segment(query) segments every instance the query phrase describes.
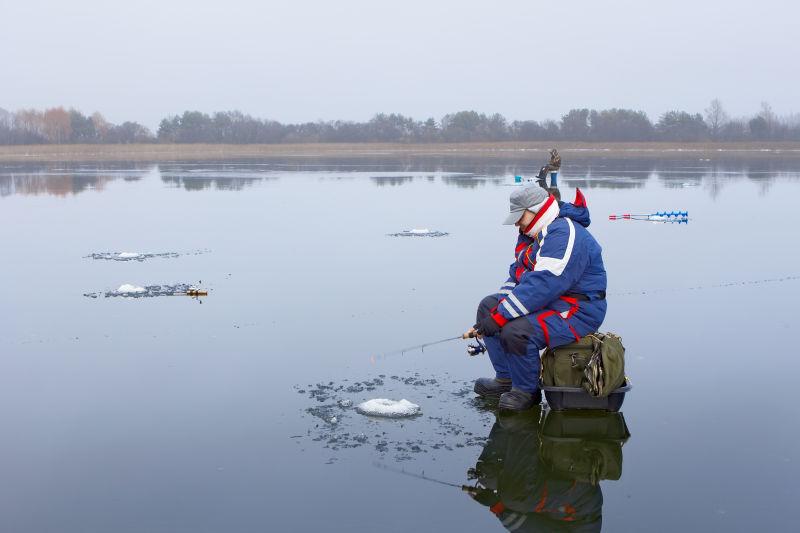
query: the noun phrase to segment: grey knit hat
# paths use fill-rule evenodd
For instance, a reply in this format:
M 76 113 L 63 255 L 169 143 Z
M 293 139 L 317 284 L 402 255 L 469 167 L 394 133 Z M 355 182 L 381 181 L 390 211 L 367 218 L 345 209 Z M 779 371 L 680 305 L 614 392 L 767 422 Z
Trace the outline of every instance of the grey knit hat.
M 537 185 L 515 189 L 510 196 L 510 213 L 503 223 L 506 225 L 514 225 L 521 217 L 526 209 L 536 213 L 549 196 L 549 192 Z

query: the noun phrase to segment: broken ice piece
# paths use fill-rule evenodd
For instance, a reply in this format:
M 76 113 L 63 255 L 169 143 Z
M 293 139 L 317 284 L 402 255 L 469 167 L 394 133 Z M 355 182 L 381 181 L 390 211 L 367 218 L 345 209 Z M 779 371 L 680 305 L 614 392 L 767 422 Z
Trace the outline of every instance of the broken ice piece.
M 122 294 L 131 294 L 142 293 L 147 292 L 145 288 L 129 284 L 123 284 L 118 288 L 116 292 Z
M 405 399 L 398 401 L 387 399 L 381 399 L 379 398 L 366 401 L 358 405 L 356 409 L 360 413 L 365 415 L 392 418 L 398 418 L 415 416 L 420 413 L 420 406 L 412 403 Z
M 394 233 L 388 234 L 389 236 L 400 237 L 441 237 L 449 234 L 446 232 L 439 231 L 426 228 L 414 228 L 404 230 L 398 233 Z

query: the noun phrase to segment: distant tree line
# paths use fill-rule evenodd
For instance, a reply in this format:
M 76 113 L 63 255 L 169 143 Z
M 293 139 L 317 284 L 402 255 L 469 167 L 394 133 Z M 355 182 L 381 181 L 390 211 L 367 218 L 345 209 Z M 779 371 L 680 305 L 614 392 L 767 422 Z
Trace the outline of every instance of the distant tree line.
M 242 144 L 269 143 L 390 142 L 415 143 L 518 141 L 559 141 L 618 142 L 655 141 L 686 142 L 713 141 L 800 141 L 800 115 L 779 118 L 767 103 L 763 103 L 759 112 L 750 118 L 731 118 L 725 111 L 720 101 L 715 98 L 702 114 L 675 110 L 664 113 L 654 124 L 643 111 L 616 108 L 602 110 L 572 109 L 558 120 L 508 122 L 501 114 L 488 115 L 472 111 L 462 111 L 445 115 L 439 122 L 433 118 L 421 121 L 399 114 L 378 114 L 366 122 L 342 121 L 320 121 L 287 125 L 273 120 L 255 118 L 237 111 L 216 112 L 212 114 L 190 111 L 163 119 L 155 133 L 135 121 L 114 125 L 97 112 L 88 117 L 75 109 L 54 108 L 43 111 L 25 109 L 13 113 L 0 109 L 0 144 L 137 143 L 221 143 Z
M 88 117 L 74 109 L 66 110 L 62 107 L 44 110 L 26 109 L 11 113 L 0 108 L 0 145 L 19 144 L 46 144 L 105 143 L 110 144 L 155 142 L 155 137 L 149 129 L 135 122 L 127 122 L 117 125 L 110 123 L 98 112 Z

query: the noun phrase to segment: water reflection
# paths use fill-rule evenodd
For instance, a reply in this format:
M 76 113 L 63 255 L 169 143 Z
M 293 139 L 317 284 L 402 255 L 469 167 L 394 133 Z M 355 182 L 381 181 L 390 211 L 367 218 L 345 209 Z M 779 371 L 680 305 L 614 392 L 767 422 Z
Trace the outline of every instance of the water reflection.
M 618 177 L 607 177 L 593 178 L 591 175 L 586 178 L 573 178 L 567 175 L 561 175 L 561 181 L 571 187 L 577 187 L 583 189 L 635 189 L 642 188 L 646 185 L 647 178 L 627 178 L 622 176 Z
M 107 166 L 103 165 L 91 167 L 81 166 L 66 166 L 62 164 L 36 165 L 12 165 L 0 166 L 0 197 L 10 196 L 15 194 L 28 195 L 40 195 L 44 194 L 63 197 L 80 193 L 89 190 L 103 191 L 108 183 L 116 180 L 133 181 L 141 180 L 148 171 L 153 169 L 149 166 L 145 167 L 132 163 L 119 163 Z
M 240 191 L 261 181 L 266 178 L 258 177 L 253 178 L 205 177 L 186 177 L 162 175 L 161 180 L 167 185 L 189 191 L 195 191 L 206 190 L 212 188 L 219 190 Z
M 273 171 L 263 165 L 237 162 L 207 163 L 172 163 L 159 165 L 159 172 L 162 182 L 170 186 L 184 189 L 188 191 L 198 191 L 213 188 L 219 190 L 240 191 L 261 181 L 267 179 L 273 180 L 278 178 Z
M 482 186 L 512 184 L 512 176 L 519 175 L 531 178 L 540 170 L 537 161 L 512 156 L 501 162 L 483 159 L 435 157 L 373 159 L 369 158 L 311 158 L 300 161 L 284 158 L 256 160 L 193 162 L 175 162 L 155 164 L 129 163 L 87 164 L 0 164 L 0 198 L 16 194 L 31 195 L 47 194 L 59 196 L 73 195 L 88 190 L 103 190 L 109 182 L 116 180 L 137 181 L 149 174 L 166 185 L 190 191 L 211 189 L 241 191 L 265 180 L 274 180 L 293 172 L 313 173 L 323 179 L 347 180 L 368 178 L 377 187 L 400 187 L 424 180 L 430 182 L 441 180 L 444 184 L 464 189 L 474 189 Z M 737 181 L 746 180 L 757 184 L 761 194 L 766 194 L 777 180 L 800 181 L 795 159 L 782 157 L 756 158 L 707 159 L 650 157 L 597 157 L 566 159 L 559 179 L 564 185 L 586 189 L 640 189 L 653 182 L 670 189 L 696 187 L 715 199 L 723 188 Z
M 465 189 L 473 189 L 491 182 L 499 183 L 503 180 L 499 176 L 491 179 L 483 178 L 478 178 L 467 176 L 446 176 L 441 179 L 445 184 Z
M 411 182 L 414 180 L 414 176 L 371 176 L 370 179 L 374 184 L 380 187 L 387 186 L 396 186 Z
M 530 413 L 498 417 L 490 433 L 488 441 L 474 468 L 469 469 L 468 475 L 476 483 L 467 490 L 476 502 L 488 508 L 508 531 L 548 532 L 557 531 L 592 532 L 601 530 L 603 499 L 600 480 L 619 480 L 622 474 L 622 447 L 630 435 L 622 413 L 541 411 L 535 408 Z

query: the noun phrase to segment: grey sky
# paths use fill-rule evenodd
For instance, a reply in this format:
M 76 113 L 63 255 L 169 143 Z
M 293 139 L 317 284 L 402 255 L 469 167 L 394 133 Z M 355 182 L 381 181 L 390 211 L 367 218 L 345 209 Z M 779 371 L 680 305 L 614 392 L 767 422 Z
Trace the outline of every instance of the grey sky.
M 732 116 L 755 113 L 763 99 L 780 115 L 799 111 L 800 61 L 800 3 L 793 0 L 727 1 L 536 0 L 483 2 L 441 0 L 389 2 L 344 0 L 275 2 L 176 0 L 116 2 L 105 0 L 40 1 L 32 0 L 0 0 L 0 107 L 13 110 L 24 107 L 72 106 L 88 113 L 99 109 L 110 121 L 136 120 L 154 128 L 161 117 L 188 109 L 207 111 L 238 109 L 256 116 L 290 122 L 337 118 L 363 120 L 378 112 L 399 112 L 421 119 L 463 109 L 501 113 L 510 119 L 558 118 L 571 107 L 627 107 L 645 110 L 654 118 L 670 108 L 701 112 L 711 98 L 719 97 Z

